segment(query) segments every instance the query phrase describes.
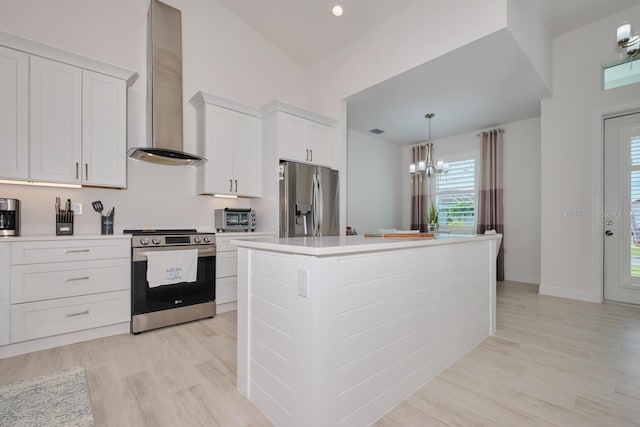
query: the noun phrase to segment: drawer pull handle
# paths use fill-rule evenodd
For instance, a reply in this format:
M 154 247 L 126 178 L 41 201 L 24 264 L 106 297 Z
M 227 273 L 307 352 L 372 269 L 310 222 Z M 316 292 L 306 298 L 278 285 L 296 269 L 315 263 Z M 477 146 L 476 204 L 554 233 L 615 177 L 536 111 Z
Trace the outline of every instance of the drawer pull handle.
M 68 313 L 63 316 L 66 318 L 73 317 L 82 315 L 86 315 L 89 314 L 89 310 L 85 310 L 85 311 L 74 313 Z
M 77 250 L 65 250 L 64 252 L 65 254 L 76 253 L 86 253 L 90 252 L 90 249 L 81 249 Z
M 65 282 L 77 281 L 84 280 L 89 280 L 90 278 L 90 276 L 82 276 L 82 277 L 64 278 Z

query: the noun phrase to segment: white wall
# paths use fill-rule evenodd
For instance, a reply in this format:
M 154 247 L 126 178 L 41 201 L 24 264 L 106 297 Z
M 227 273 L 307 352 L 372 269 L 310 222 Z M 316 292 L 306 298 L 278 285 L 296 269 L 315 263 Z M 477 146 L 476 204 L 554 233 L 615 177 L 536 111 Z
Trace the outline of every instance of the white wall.
M 197 91 L 201 90 L 259 108 L 276 98 L 302 105 L 307 104 L 305 71 L 226 9 L 215 0 L 164 0 L 182 11 L 183 57 L 184 141 L 185 151 L 195 151 L 195 112 L 188 101 Z M 58 0 L 54 2 L 43 0 L 0 0 L 0 30 L 89 56 L 137 71 L 141 75 L 128 92 L 128 146 L 146 146 L 146 36 L 148 0 Z M 213 208 L 249 204 L 248 200 L 231 201 L 195 195 L 195 171 L 191 168 L 150 165 L 129 159 L 128 164 L 128 190 L 89 189 L 69 190 L 0 185 L 0 197 L 17 197 L 23 201 L 23 234 L 49 234 L 54 232 L 53 205 L 56 196 L 84 202 L 86 214 L 76 220 L 76 230 L 80 233 L 99 232 L 98 217 L 87 203 L 100 198 L 106 206 L 116 206 L 115 231 L 119 232 L 124 226 L 213 226 Z
M 325 115 L 338 118 L 340 114 L 340 100 L 487 35 L 507 26 L 507 0 L 488 0 L 480 2 L 473 0 L 417 0 L 385 22 L 315 65 L 308 71 L 309 85 L 309 103 L 310 107 Z
M 361 132 L 349 130 L 348 134 L 347 205 L 347 225 L 354 227 L 359 234 L 370 232 L 374 233 L 379 228 L 402 228 L 402 174 L 404 170 L 402 166 L 402 148 Z
M 537 14 L 531 0 L 509 0 L 507 7 L 507 21 L 509 31 L 525 54 L 547 88 L 550 94 L 552 91 L 552 40 L 541 18 Z
M 499 126 L 504 129 L 504 206 L 505 228 L 504 236 L 505 260 L 505 280 L 540 284 L 541 235 L 541 211 L 540 207 L 541 193 L 540 173 L 541 169 L 541 122 L 540 117 Z
M 554 96 L 542 102 L 541 193 L 542 221 L 541 293 L 545 294 L 597 302 L 602 300 L 602 243 L 603 229 L 601 221 L 602 203 L 602 116 L 609 114 L 640 109 L 640 93 L 638 84 L 606 91 L 602 91 L 601 66 L 620 58 L 615 49 L 615 32 L 618 25 L 626 21 L 640 22 L 640 5 L 588 25 L 554 39 L 553 72 Z M 576 219 L 565 219 L 564 212 L 573 209 L 584 210 L 584 217 Z
M 540 283 L 540 122 L 539 118 L 526 120 L 498 126 L 505 130 L 504 139 L 504 206 L 505 228 L 503 245 L 505 252 L 505 279 L 528 283 Z M 480 142 L 477 131 L 440 139 L 434 141 L 434 161 L 441 159 L 447 160 L 461 153 L 479 156 L 480 150 Z M 403 224 L 407 227 L 410 221 L 409 174 L 405 173 L 403 178 L 405 191 L 403 193 Z M 409 164 L 411 153 L 410 146 L 403 149 L 403 159 L 405 164 Z
M 503 28 L 507 27 L 507 0 L 488 0 L 480 2 L 473 0 L 417 0 L 385 22 L 307 70 L 308 86 L 308 107 L 320 113 L 338 119 L 340 136 L 335 148 L 333 162 L 341 170 L 347 170 L 347 143 L 346 98 L 358 92 Z M 340 185 L 340 226 L 346 226 L 347 186 L 343 179 Z

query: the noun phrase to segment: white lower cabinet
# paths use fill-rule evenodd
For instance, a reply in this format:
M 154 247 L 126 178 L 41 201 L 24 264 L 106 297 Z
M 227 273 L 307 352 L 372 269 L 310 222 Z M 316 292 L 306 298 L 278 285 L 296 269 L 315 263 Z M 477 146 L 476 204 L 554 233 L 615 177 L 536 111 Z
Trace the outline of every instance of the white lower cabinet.
M 225 311 L 229 311 L 231 308 L 225 304 L 235 303 L 237 300 L 237 276 L 230 276 L 232 277 L 216 278 L 216 301 L 217 307 L 221 307 Z M 218 308 L 217 312 L 221 312 L 221 308 Z
M 228 311 L 235 310 L 237 306 L 237 247 L 229 242 L 232 240 L 254 240 L 264 238 L 275 237 L 275 233 L 262 232 L 254 233 L 220 233 L 216 234 L 216 296 L 217 312 L 222 313 Z
M 0 328 L 0 344 L 13 344 L 130 322 L 130 270 L 130 236 L 105 237 L 57 239 L 49 238 L 40 240 L 30 239 L 0 245 L 0 278 L 3 283 L 0 293 L 2 324 Z M 9 300 L 3 302 L 3 293 L 8 290 Z M 6 324 L 9 330 L 2 329 Z M 9 332 L 9 341 L 5 336 Z
M 87 329 L 123 322 L 130 320 L 130 293 L 127 289 L 119 291 L 33 302 L 11 305 L 11 332 L 12 342 L 17 342 L 67 333 Z
M 128 275 L 129 269 L 129 259 L 114 259 L 59 263 L 52 263 L 20 265 L 14 266 L 11 271 L 11 282 L 12 302 L 17 303 L 113 291 L 122 289 L 123 284 L 130 280 Z
M 11 266 L 10 261 L 10 243 L 4 243 L 0 242 L 0 346 L 5 345 L 10 343 L 10 311 L 11 303 L 10 280 L 10 270 Z

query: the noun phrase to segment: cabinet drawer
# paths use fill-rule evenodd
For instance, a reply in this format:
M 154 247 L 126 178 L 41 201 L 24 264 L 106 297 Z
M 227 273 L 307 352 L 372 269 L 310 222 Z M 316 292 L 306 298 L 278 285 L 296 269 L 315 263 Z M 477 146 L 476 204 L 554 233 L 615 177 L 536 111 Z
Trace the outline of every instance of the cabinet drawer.
M 88 260 L 111 258 L 124 258 L 130 256 L 130 239 L 105 239 L 103 240 L 63 240 L 57 241 L 53 240 L 43 241 L 19 242 L 12 243 L 12 265 L 22 264 Z
M 237 251 L 237 247 L 235 244 L 231 244 L 230 241 L 232 239 L 227 239 L 223 240 L 218 238 L 216 240 L 216 250 L 217 254 L 219 254 L 223 252 L 233 252 Z
M 11 305 L 11 342 L 18 342 L 114 324 L 129 321 L 130 317 L 130 291 L 123 290 L 98 294 Z
M 130 263 L 127 258 L 71 262 L 16 265 L 11 268 L 11 303 L 20 303 L 50 299 L 91 294 L 119 290 L 130 290 Z
M 222 304 L 237 301 L 237 277 L 228 277 L 216 280 L 216 304 Z
M 216 258 L 216 278 L 221 278 L 233 276 L 237 276 L 237 252 L 235 251 L 229 252 L 217 253 Z

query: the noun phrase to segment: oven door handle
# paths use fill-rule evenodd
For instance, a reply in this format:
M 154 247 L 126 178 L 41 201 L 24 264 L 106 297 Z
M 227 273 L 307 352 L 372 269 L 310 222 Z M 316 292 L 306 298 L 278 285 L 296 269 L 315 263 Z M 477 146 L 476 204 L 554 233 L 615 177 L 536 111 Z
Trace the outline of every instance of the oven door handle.
M 157 252 L 173 250 L 181 250 L 194 249 L 194 247 L 175 247 L 153 248 L 136 248 L 133 250 L 132 259 L 133 262 L 146 261 L 147 259 L 147 254 L 150 252 Z M 215 256 L 216 254 L 216 247 L 198 247 L 198 258 L 202 257 Z

